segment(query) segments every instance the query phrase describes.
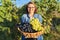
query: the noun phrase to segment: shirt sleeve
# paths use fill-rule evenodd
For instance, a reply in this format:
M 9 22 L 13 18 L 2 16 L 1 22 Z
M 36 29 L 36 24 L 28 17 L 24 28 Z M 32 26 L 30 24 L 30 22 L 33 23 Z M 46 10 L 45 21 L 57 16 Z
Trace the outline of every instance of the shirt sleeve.
M 26 15 L 22 15 L 21 19 L 21 23 L 22 25 L 25 21 L 25 17 L 24 16 Z
M 42 23 L 43 19 L 42 21 L 42 16 L 40 15 L 38 15 L 38 18 L 41 23 Z
M 21 23 L 22 25 L 25 21 L 25 15 L 24 13 L 21 17 Z M 23 34 L 21 39 L 24 40 L 25 40 L 25 38 Z

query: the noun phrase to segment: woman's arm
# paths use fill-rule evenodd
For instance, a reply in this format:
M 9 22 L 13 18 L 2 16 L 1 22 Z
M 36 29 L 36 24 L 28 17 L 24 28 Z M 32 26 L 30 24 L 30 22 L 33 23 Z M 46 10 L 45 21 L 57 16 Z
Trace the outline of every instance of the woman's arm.
M 42 24 L 43 20 L 41 15 L 38 15 L 38 18 L 42 26 L 44 26 Z M 45 30 L 45 27 L 42 28 L 44 29 L 40 31 L 40 35 L 44 34 Z

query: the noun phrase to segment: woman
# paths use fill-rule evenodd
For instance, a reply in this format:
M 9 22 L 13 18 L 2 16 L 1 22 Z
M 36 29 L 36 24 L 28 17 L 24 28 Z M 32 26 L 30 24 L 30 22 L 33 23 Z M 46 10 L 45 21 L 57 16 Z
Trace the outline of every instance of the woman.
M 30 22 L 30 18 L 31 20 L 34 16 L 34 18 L 38 18 L 41 24 L 42 22 L 42 16 L 38 14 L 36 14 L 37 10 L 36 6 L 33 2 L 29 2 L 27 5 L 26 9 L 27 8 L 26 12 L 27 10 L 27 13 L 22 15 L 21 20 L 22 25 L 24 23 L 29 23 Z M 42 34 L 43 34 L 42 32 L 40 36 L 38 36 L 37 40 L 43 40 L 43 38 Z M 22 36 L 22 40 L 25 40 L 25 38 L 26 37 Z

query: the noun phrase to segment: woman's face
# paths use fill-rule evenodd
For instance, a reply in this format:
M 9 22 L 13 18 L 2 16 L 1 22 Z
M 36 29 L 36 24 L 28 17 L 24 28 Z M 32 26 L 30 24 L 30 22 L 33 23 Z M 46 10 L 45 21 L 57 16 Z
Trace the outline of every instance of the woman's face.
M 28 8 L 28 13 L 34 13 L 35 11 L 35 6 L 33 4 L 29 4 L 27 10 Z

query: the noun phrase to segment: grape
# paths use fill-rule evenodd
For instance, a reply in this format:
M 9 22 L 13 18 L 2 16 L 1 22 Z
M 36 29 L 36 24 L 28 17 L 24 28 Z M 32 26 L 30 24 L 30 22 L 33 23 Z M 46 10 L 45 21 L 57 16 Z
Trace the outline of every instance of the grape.
M 32 33 L 37 32 L 45 29 L 43 27 L 37 18 L 34 18 L 30 20 L 30 23 L 25 23 L 17 25 L 21 30 L 21 31 L 26 32 Z M 50 29 L 49 25 L 47 28 L 46 26 L 45 33 L 49 33 Z
M 28 23 L 24 23 L 21 25 L 20 23 L 19 27 L 21 30 L 21 31 L 26 32 L 33 33 L 31 32 L 36 32 L 36 31 L 32 29 L 32 25 Z
M 32 29 L 35 29 L 33 30 L 38 31 L 43 30 L 43 26 L 42 28 L 41 24 L 37 18 L 34 18 L 30 20 L 30 24 L 32 25 Z

